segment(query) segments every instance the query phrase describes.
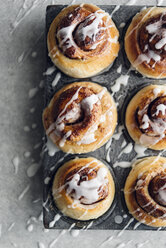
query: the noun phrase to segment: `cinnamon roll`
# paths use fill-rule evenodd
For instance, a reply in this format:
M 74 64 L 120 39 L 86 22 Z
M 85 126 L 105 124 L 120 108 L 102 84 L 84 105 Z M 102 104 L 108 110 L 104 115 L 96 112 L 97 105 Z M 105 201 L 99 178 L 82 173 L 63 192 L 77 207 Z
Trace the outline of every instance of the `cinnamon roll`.
M 125 48 L 127 56 L 132 66 L 142 74 L 150 78 L 166 78 L 166 8 L 156 7 L 152 7 L 144 10 L 137 14 L 133 19 L 126 33 L 125 38 Z
M 106 88 L 104 88 L 97 84 L 89 82 L 77 82 L 66 86 L 56 93 L 53 97 L 48 106 L 43 113 L 43 122 L 46 133 L 57 146 L 65 152 L 72 153 L 84 153 L 92 151 L 98 148 L 104 144 L 112 135 L 115 129 L 117 121 L 117 112 L 115 104 L 113 99 L 109 93 Z
M 119 49 L 119 45 L 118 41 L 119 33 L 109 14 L 105 12 L 96 6 L 91 4 L 82 4 L 80 5 L 75 5 L 69 6 L 65 8 L 56 16 L 51 25 L 48 33 L 47 40 L 49 55 L 53 63 L 62 71 L 66 74 L 70 76 L 78 78 L 82 78 L 89 77 L 95 75 L 103 70 L 109 66 L 114 60 L 117 56 Z
M 87 158 L 77 158 L 66 163 L 60 167 L 55 175 L 52 188 L 52 194 L 56 205 L 61 211 L 65 215 L 74 219 L 85 220 L 95 219 L 99 217 L 105 213 L 110 207 L 113 201 L 115 192 L 115 187 L 113 178 L 108 168 L 100 161 L 92 157 Z
M 166 158 L 162 157 L 146 157 L 135 162 L 133 166 L 134 166 L 129 175 L 126 181 L 124 190 L 125 200 L 128 208 L 131 214 L 140 222 L 150 226 L 157 227 L 166 227 Z
M 138 92 L 132 99 L 128 105 L 126 112 L 126 118 L 125 122 L 129 134 L 135 142 L 149 148 L 156 150 L 161 150 L 166 149 L 166 85 L 149 85 Z

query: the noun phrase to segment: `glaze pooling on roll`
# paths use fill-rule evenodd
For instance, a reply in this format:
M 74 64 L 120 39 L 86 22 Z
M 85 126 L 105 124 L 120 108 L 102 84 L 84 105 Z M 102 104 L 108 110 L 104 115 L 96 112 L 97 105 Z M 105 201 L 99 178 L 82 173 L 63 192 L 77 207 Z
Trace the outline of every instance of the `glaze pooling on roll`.
M 73 175 L 72 179 L 69 180 L 65 179 L 67 180 L 66 187 L 66 193 L 76 200 L 78 200 L 82 204 L 92 204 L 98 202 L 98 201 L 103 199 L 107 196 L 108 192 L 108 188 L 104 189 L 104 188 L 108 182 L 107 178 L 106 180 L 107 170 L 104 168 L 100 168 L 97 172 L 96 170 L 92 170 L 89 172 L 88 168 L 84 168 L 79 173 L 79 171 Z
M 166 63 L 166 8 L 153 7 L 142 11 L 135 16 L 132 21 L 127 31 L 125 38 L 125 49 L 128 57 L 133 67 L 137 69 L 139 72 L 148 77 L 157 78 L 166 78 L 166 69 L 165 71 Z M 133 47 L 130 45 L 133 44 Z
M 166 174 L 165 165 L 166 159 L 162 157 L 146 157 L 135 162 L 135 165 L 127 178 L 124 191 L 126 203 L 128 207 L 131 214 L 138 220 L 142 223 L 152 226 L 160 227 L 161 226 L 166 226 Z
M 83 82 L 79 83 L 74 83 L 61 89 L 60 91 L 55 94 L 49 105 L 45 110 L 43 114 L 43 121 L 46 133 L 51 139 L 54 143 L 58 145 L 61 149 L 66 151 L 66 147 L 67 145 L 67 153 L 70 148 L 71 149 L 71 153 L 76 152 L 87 152 L 83 150 L 85 149 L 92 150 L 96 149 L 106 142 L 113 133 L 115 128 L 117 117 L 116 108 L 112 98 L 109 94 L 106 88 L 100 86 L 89 82 Z
M 90 157 L 91 158 L 77 158 L 68 162 L 61 166 L 55 175 L 52 190 L 53 197 L 56 204 L 59 209 L 66 215 L 75 219 L 80 219 L 84 220 L 93 219 L 97 218 L 106 212 L 111 205 L 113 200 L 115 191 L 115 187 L 113 179 L 111 174 L 107 167 L 100 161 L 94 158 Z
M 127 108 L 126 115 L 126 126 L 132 138 L 138 143 L 147 147 L 158 150 L 165 149 L 166 145 L 165 143 L 166 135 L 166 87 L 163 85 L 149 85 L 137 93 L 133 98 L 129 104 Z

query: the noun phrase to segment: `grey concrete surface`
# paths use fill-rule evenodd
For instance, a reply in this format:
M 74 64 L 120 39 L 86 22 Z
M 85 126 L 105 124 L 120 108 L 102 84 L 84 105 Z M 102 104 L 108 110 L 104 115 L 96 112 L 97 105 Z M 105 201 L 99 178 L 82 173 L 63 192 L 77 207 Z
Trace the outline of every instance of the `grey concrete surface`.
M 41 82 L 45 68 L 44 31 L 45 25 L 45 9 L 47 5 L 51 3 L 62 4 L 69 4 L 70 1 L 60 0 L 56 1 L 36 0 L 0 0 L 1 5 L 0 14 L 0 83 L 0 154 L 0 248 L 8 248 L 12 247 L 27 248 L 39 247 L 40 248 L 48 247 L 51 242 L 59 236 L 60 231 L 56 230 L 45 232 L 39 216 L 42 210 L 42 170 L 41 166 L 35 176 L 31 177 L 27 177 L 27 169 L 34 163 L 40 163 L 40 159 L 41 145 L 43 132 L 41 120 L 41 116 L 43 105 L 43 89 L 41 86 Z M 103 247 L 120 248 L 125 247 L 130 248 L 134 247 L 138 248 L 143 247 L 152 248 L 157 246 L 161 248 L 166 247 L 166 239 L 165 232 L 141 231 L 126 231 L 118 238 L 118 231 L 106 230 L 108 231 L 89 231 L 80 231 L 79 237 L 73 238 L 68 230 L 62 237 L 61 235 L 53 247 L 61 247 L 65 248 L 70 247 L 88 248 Z M 100 0 L 94 1 L 90 0 L 91 3 L 100 4 L 125 4 L 128 0 L 116 1 Z M 156 1 L 145 1 L 140 0 L 131 2 L 134 4 L 141 5 L 149 4 L 153 5 L 157 3 Z M 14 166 L 12 162 L 15 157 L 19 158 L 18 172 L 15 173 Z M 29 189 L 21 199 L 20 195 L 27 186 Z M 112 236 L 114 236 L 111 240 L 101 246 L 102 242 Z M 31 88 L 36 93 L 31 99 L 28 95 L 32 93 Z M 27 150 L 31 153 L 30 157 L 24 157 Z M 166 5 L 166 0 L 162 1 L 158 1 L 158 4 Z M 34 123 L 38 126 L 34 129 L 31 127 Z M 13 29 L 13 24 L 17 24 L 16 29 Z M 34 149 L 35 144 L 39 144 L 38 148 Z M 37 5 L 31 8 L 33 2 Z M 14 226 L 11 230 L 11 224 Z M 32 202 L 37 199 L 36 203 Z

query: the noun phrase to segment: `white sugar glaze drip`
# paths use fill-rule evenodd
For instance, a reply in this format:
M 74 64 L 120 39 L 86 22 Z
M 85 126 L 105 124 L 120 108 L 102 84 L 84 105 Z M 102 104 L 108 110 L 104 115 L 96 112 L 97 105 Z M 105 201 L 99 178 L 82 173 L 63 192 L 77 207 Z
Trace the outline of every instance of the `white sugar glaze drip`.
M 49 228 L 50 228 L 54 227 L 55 223 L 61 218 L 61 215 L 57 214 L 56 214 L 53 220 L 53 222 L 52 220 L 49 224 Z
M 111 89 L 113 93 L 113 94 L 119 91 L 121 86 L 122 85 L 126 86 L 128 82 L 129 76 L 130 75 L 125 74 L 127 75 L 122 75 L 116 79 L 115 83 L 111 88 Z
M 80 175 L 77 173 L 73 176 L 72 180 L 67 183 L 68 187 L 66 192 L 69 194 L 74 190 L 74 199 L 79 200 L 80 200 L 81 197 L 84 197 L 84 202 L 88 203 L 86 204 L 91 204 L 99 199 L 99 193 L 100 193 L 99 189 L 102 190 L 103 186 L 109 181 L 106 179 L 107 171 L 105 168 L 100 168 L 97 172 L 97 176 L 93 179 L 87 181 L 83 181 L 78 184 L 78 183 L 80 179 Z
M 61 77 L 61 73 L 59 72 L 58 72 L 55 77 L 53 81 L 52 82 L 52 87 L 55 87 L 59 81 Z
M 65 107 L 58 116 L 55 123 L 51 124 L 49 128 L 46 130 L 46 134 L 49 134 L 53 129 L 54 131 L 59 138 L 61 133 L 64 129 L 66 125 L 62 122 L 65 120 L 70 120 L 71 118 L 78 119 L 80 114 L 80 109 L 81 107 L 86 110 L 87 114 L 90 115 L 93 109 L 95 103 L 96 104 L 101 104 L 100 100 L 101 100 L 107 90 L 104 86 L 102 91 L 97 94 L 93 94 L 88 97 L 84 98 L 80 103 L 78 107 L 79 108 L 73 108 L 65 114 L 64 113 L 69 105 L 73 103 L 74 101 L 78 99 L 79 91 L 80 91 L 82 87 L 79 87 L 75 94 L 72 96 L 71 100 L 67 103 Z M 78 145 L 83 144 L 88 144 L 92 143 L 96 140 L 95 137 L 95 132 L 98 128 L 99 123 L 95 123 L 92 127 L 90 127 L 81 140 L 77 142 Z M 72 131 L 68 131 L 61 139 L 59 143 L 60 146 L 63 147 L 67 139 L 72 133 Z M 100 123 L 104 122 L 105 120 L 105 113 L 101 118 Z M 48 145 L 50 144 L 49 142 Z
M 154 112 L 154 115 L 158 115 L 161 111 L 162 115 L 165 115 L 166 113 L 166 105 L 162 104 L 160 104 L 157 106 L 157 110 L 155 114 Z

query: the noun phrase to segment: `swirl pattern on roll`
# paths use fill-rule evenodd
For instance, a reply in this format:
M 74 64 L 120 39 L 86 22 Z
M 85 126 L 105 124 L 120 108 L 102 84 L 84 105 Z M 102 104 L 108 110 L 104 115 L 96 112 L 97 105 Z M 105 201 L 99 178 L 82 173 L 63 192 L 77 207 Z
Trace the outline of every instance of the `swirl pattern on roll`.
M 128 207 L 131 214 L 139 221 L 147 225 L 152 226 L 159 227 L 166 226 L 166 158 L 160 157 L 147 157 L 136 161 L 126 181 L 124 191 L 126 203 Z
M 74 83 L 67 86 L 63 88 L 55 94 L 51 101 L 49 105 L 44 111 L 43 116 L 43 120 L 44 126 L 46 130 L 46 134 L 51 138 L 53 142 L 66 152 L 77 153 L 90 151 L 96 149 L 105 143 L 113 133 L 116 125 L 117 117 L 116 108 L 113 100 L 107 89 L 100 86 L 96 84 L 88 82 L 82 82 L 80 83 Z
M 127 31 L 125 38 L 125 47 L 127 55 L 133 67 L 135 67 L 139 72 L 148 77 L 157 78 L 165 78 L 166 76 L 166 17 L 166 8 L 153 7 L 142 11 L 134 17 Z
M 126 115 L 126 126 L 130 135 L 133 139 L 137 143 L 150 148 L 158 150 L 166 149 L 166 85 L 149 85 L 138 92 L 132 99 L 129 104 L 127 108 Z
M 106 212 L 111 205 L 114 197 L 115 188 L 112 176 L 107 167 L 101 162 L 94 158 L 90 157 L 88 158 L 77 158 L 66 163 L 60 167 L 55 176 L 54 179 L 52 190 L 53 197 L 56 205 L 64 214 L 72 218 L 85 220 L 97 218 Z
M 105 12 L 96 6 L 89 4 L 84 4 L 82 5 L 73 5 L 66 8 L 56 17 L 50 27 L 48 35 L 48 46 L 49 54 L 52 60 L 62 71 L 71 76 L 79 78 L 91 76 L 101 71 L 105 68 L 111 64 L 117 55 L 119 48 L 118 38 L 119 34 L 115 26 L 108 13 Z M 100 65 L 95 65 L 94 60 L 97 60 Z M 68 68 L 71 64 L 72 68 Z M 91 67 L 91 66 L 93 66 L 93 72 Z

